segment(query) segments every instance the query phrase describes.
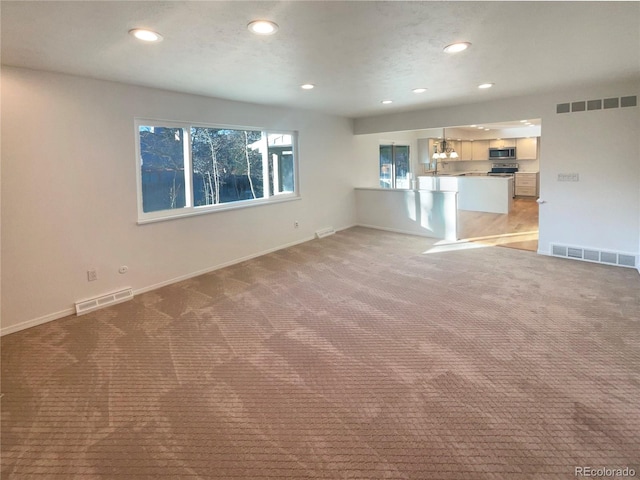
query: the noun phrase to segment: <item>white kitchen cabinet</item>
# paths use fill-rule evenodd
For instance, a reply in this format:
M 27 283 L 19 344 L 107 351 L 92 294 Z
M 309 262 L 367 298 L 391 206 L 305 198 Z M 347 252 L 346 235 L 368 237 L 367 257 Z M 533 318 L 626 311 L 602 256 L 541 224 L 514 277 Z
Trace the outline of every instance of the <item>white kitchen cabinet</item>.
M 508 139 L 498 139 L 490 140 L 490 143 L 489 148 L 503 148 L 516 147 L 516 139 L 510 139 L 506 138 Z
M 518 160 L 533 160 L 537 159 L 538 143 L 538 137 L 533 137 L 531 138 L 518 138 L 516 141 L 516 156 Z
M 473 160 L 473 143 L 475 142 L 469 141 L 461 141 L 460 152 L 458 152 L 460 156 L 460 160 Z
M 472 149 L 472 159 L 474 160 L 487 161 L 488 159 L 490 144 L 490 140 L 476 140 L 471 143 L 473 144 Z
M 515 196 L 538 196 L 539 186 L 539 173 L 537 172 L 532 173 L 526 172 L 517 172 L 515 175 Z

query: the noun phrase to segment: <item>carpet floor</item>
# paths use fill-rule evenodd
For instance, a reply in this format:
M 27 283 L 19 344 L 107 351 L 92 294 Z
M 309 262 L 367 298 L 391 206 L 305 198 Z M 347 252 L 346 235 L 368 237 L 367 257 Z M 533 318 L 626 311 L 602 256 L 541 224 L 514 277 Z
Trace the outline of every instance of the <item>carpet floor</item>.
M 635 270 L 558 259 L 501 247 L 442 250 L 432 239 L 354 228 L 320 240 L 311 241 L 135 297 L 131 301 L 79 317 L 72 316 L 2 337 L 1 479 L 449 479 L 571 479 L 577 467 L 633 468 L 640 477 L 640 278 Z

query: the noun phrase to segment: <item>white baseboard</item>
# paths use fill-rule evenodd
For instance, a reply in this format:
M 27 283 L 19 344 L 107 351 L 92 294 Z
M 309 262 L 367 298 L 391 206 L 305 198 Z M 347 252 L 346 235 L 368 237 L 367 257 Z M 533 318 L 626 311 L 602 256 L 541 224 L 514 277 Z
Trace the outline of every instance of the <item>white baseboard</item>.
M 194 272 L 152 285 L 140 288 L 134 290 L 134 295 L 145 293 L 169 285 L 211 272 L 280 250 L 313 240 L 316 237 L 305 237 L 305 238 L 286 244 L 242 257 Z M 69 308 L 53 313 L 6 327 L 0 329 L 0 336 L 6 335 L 62 318 L 76 313 L 75 306 L 70 306 Z
M 71 315 L 75 313 L 75 307 L 70 307 L 66 309 L 40 317 L 22 322 L 11 326 L 0 329 L 0 336 L 11 334 L 22 330 L 36 326 L 55 320 Z
M 418 236 L 440 240 L 445 240 L 444 238 L 432 236 L 426 234 L 413 231 L 407 231 L 399 229 L 395 229 L 391 228 L 378 226 L 375 225 L 361 224 L 360 223 L 355 225 L 361 227 L 368 228 L 396 233 L 409 235 Z
M 134 290 L 134 294 L 136 295 L 148 292 L 166 286 L 215 271 L 223 268 L 237 264 L 280 250 L 313 240 L 316 237 L 306 237 L 306 238 L 280 246 L 262 251 L 257 253 L 248 255 L 243 257 L 226 262 L 178 277 L 149 286 Z

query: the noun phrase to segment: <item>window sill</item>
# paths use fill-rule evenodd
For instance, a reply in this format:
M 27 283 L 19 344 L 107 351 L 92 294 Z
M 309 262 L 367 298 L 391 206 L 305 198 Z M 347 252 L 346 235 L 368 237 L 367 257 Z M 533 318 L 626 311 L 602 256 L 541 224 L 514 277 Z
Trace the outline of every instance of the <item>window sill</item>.
M 235 202 L 227 204 L 221 204 L 213 206 L 189 208 L 189 211 L 158 217 L 142 218 L 138 218 L 137 225 L 143 225 L 153 223 L 161 222 L 202 215 L 213 214 L 219 212 L 248 208 L 287 202 L 301 200 L 301 196 L 292 194 L 280 197 L 270 197 L 269 199 L 257 200 L 252 200 L 245 202 Z

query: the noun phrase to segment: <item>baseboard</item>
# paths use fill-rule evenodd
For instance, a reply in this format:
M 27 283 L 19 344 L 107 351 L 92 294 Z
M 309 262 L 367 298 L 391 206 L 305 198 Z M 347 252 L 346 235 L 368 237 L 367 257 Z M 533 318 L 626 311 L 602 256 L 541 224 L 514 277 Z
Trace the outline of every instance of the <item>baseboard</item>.
M 418 236 L 435 239 L 440 240 L 446 240 L 443 238 L 432 236 L 422 233 L 411 231 L 407 231 L 399 229 L 395 229 L 391 228 L 365 224 L 357 223 L 359 224 L 353 225 L 356 226 L 374 229 L 379 230 L 402 234 Z
M 252 254 L 200 270 L 165 281 L 145 287 L 134 289 L 134 295 L 145 293 L 159 288 L 183 281 L 249 260 L 303 243 L 314 240 L 316 236 L 311 236 L 279 246 Z M 53 313 L 6 327 L 0 329 L 0 336 L 8 335 L 19 331 L 72 315 L 76 313 L 74 305 L 69 308 Z M 337 228 L 336 231 L 342 231 L 360 225 L 356 224 L 352 224 Z
M 316 237 L 305 237 L 304 239 L 289 243 L 284 245 L 269 249 L 226 262 L 178 277 L 149 286 L 134 290 L 134 294 L 136 295 L 144 293 L 192 278 L 247 261 L 271 253 L 313 240 Z
M 75 313 L 75 307 L 69 307 L 69 308 L 37 318 L 29 320 L 4 328 L 0 328 L 0 336 L 11 334 L 25 329 L 33 327 L 55 320 L 71 315 Z

